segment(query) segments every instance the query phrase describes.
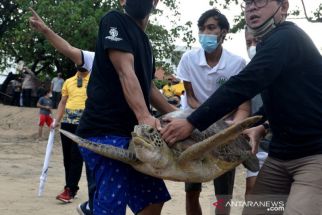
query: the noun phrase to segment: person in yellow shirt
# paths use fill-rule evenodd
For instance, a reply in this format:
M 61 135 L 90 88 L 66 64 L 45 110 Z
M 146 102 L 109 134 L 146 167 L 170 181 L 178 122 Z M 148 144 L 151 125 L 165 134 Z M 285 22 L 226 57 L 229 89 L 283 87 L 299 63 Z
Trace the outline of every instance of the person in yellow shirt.
M 70 132 L 75 133 L 85 106 L 85 102 L 87 98 L 86 92 L 89 79 L 90 76 L 88 71 L 81 69 L 79 69 L 75 75 L 64 82 L 62 89 L 62 97 L 58 106 L 54 127 L 61 125 L 61 128 Z M 66 203 L 72 202 L 75 197 L 79 188 L 78 184 L 81 177 L 83 162 L 78 146 L 65 136 L 61 133 L 61 137 L 65 174 L 65 185 L 64 190 L 61 194 L 57 195 L 56 199 Z
M 183 81 L 178 82 L 180 83 L 174 84 L 173 83 L 172 88 L 174 96 L 179 96 L 180 98 L 181 94 L 182 96 L 185 90 L 184 86 Z
M 169 83 L 163 86 L 162 91 L 163 95 L 168 98 L 172 96 L 173 96 L 174 93 L 172 87 L 172 85 L 169 81 Z
M 175 80 L 175 81 L 170 80 L 168 84 L 165 85 L 162 89 L 163 95 L 169 98 L 175 95 L 180 96 L 182 95 L 184 91 L 185 91 L 184 86 L 182 81 L 179 82 Z

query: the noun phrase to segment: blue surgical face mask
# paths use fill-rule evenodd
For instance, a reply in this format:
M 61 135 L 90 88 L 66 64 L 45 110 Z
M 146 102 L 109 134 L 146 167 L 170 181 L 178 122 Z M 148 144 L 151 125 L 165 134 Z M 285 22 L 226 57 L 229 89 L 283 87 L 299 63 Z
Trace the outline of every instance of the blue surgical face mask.
M 215 51 L 219 44 L 217 35 L 201 34 L 199 34 L 199 41 L 202 47 L 207 53 L 211 53 Z

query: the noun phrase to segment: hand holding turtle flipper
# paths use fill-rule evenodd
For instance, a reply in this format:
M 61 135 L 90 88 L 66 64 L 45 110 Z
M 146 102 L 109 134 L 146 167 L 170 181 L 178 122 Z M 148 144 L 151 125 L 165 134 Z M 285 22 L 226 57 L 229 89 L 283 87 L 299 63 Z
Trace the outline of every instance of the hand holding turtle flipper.
M 243 134 L 244 134 L 249 138 L 251 146 L 252 146 L 252 154 L 256 154 L 258 151 L 259 144 L 261 139 L 265 136 L 265 130 L 262 125 L 261 125 L 254 127 L 244 130 Z

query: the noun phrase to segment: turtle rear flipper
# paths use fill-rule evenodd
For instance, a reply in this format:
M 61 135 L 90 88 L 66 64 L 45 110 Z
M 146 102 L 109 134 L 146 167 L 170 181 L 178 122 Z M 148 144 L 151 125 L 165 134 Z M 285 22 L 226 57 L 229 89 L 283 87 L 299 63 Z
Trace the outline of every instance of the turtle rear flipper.
M 113 159 L 118 160 L 125 163 L 130 164 L 140 163 L 135 154 L 135 153 L 129 150 L 116 147 L 109 145 L 97 143 L 84 139 L 72 133 L 62 129 L 59 129 L 59 131 L 74 142 L 80 146 L 88 149 L 96 153 L 109 158 Z
M 255 155 L 252 155 L 251 157 L 243 162 L 244 167 L 253 172 L 255 172 L 259 171 L 260 168 L 258 159 L 257 158 Z M 269 144 L 269 140 L 265 139 L 262 139 L 259 146 L 261 150 L 265 151 L 263 152 L 268 152 Z
M 249 170 L 253 172 L 255 172 L 259 171 L 260 167 L 259 165 L 259 161 L 256 156 L 257 155 L 251 155 L 249 158 L 242 162 L 243 166 Z

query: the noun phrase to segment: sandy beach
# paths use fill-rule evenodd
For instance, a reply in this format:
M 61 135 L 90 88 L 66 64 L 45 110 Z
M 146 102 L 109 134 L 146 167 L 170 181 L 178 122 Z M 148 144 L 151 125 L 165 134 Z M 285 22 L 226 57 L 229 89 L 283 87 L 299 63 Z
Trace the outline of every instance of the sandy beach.
M 31 214 L 36 215 L 73 215 L 77 214 L 76 209 L 77 205 L 87 199 L 87 186 L 85 174 L 85 169 L 83 169 L 83 175 L 80 182 L 80 190 L 77 198 L 73 203 L 63 204 L 56 200 L 55 196 L 62 191 L 64 184 L 64 173 L 61 146 L 59 134 L 56 132 L 55 144 L 52 154 L 49 171 L 44 193 L 42 197 L 37 196 L 40 175 L 43 163 L 47 142 L 45 138 L 41 141 L 36 141 L 38 129 L 38 108 L 24 108 L 0 105 L 0 159 L 1 163 L 0 172 L 0 214 L 7 215 L 27 215 Z M 172 196 L 172 200 L 165 204 L 162 213 L 166 215 L 185 215 L 185 199 L 184 184 L 176 182 L 166 181 L 167 186 Z M 211 182 L 203 183 L 203 191 L 200 199 L 204 215 L 212 214 L 213 209 L 214 195 L 213 186 Z M 241 165 L 237 169 L 234 188 L 234 198 L 243 199 L 245 187 L 245 170 Z M 232 208 L 232 214 L 236 215 L 241 214 L 236 208 Z M 48 128 L 44 128 L 44 136 L 48 137 Z M 130 210 L 127 210 L 127 214 L 132 214 Z

